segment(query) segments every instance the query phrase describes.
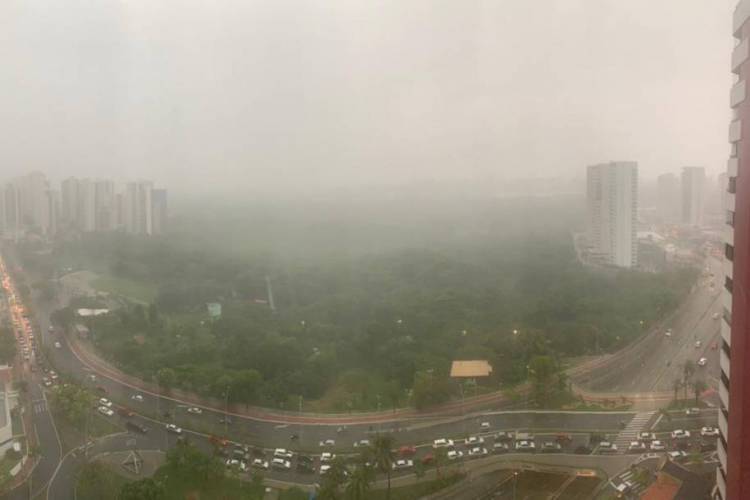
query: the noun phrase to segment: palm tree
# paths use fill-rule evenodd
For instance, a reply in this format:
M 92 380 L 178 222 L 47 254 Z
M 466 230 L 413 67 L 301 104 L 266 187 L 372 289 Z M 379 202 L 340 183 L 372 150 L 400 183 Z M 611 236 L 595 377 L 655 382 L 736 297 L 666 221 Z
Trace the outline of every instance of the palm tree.
M 705 381 L 701 379 L 693 380 L 692 388 L 694 393 L 695 399 L 695 404 L 697 405 L 700 394 L 707 389 L 707 385 Z
M 676 403 L 678 399 L 678 393 L 680 389 L 682 386 L 682 380 L 679 378 L 675 378 L 673 382 L 672 387 L 674 392 L 674 396 L 673 398 Z
M 394 454 L 393 449 L 395 441 L 392 435 L 384 435 L 378 434 L 373 441 L 372 452 L 377 469 L 384 473 L 387 479 L 387 487 L 386 500 L 390 500 L 391 478 L 391 472 L 394 459 Z
M 351 500 L 365 500 L 367 497 L 373 481 L 375 477 L 374 469 L 362 459 L 357 465 L 346 487 L 345 491 L 348 499 Z

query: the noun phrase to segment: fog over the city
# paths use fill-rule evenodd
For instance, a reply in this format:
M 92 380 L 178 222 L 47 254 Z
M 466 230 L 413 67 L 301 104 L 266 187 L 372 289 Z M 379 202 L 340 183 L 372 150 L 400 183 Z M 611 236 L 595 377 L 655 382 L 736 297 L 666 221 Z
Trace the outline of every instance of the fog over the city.
M 224 190 L 282 192 L 367 184 L 395 184 L 432 179 L 500 180 L 513 177 L 580 176 L 584 165 L 616 158 L 638 160 L 644 178 L 688 164 L 719 171 L 727 154 L 730 29 L 728 25 L 734 0 L 572 0 L 459 2 L 430 0 L 265 2 L 172 0 L 94 1 L 6 0 L 0 4 L 0 107 L 2 111 L 0 161 L 3 178 L 38 168 L 55 180 L 68 175 L 151 178 L 175 191 Z

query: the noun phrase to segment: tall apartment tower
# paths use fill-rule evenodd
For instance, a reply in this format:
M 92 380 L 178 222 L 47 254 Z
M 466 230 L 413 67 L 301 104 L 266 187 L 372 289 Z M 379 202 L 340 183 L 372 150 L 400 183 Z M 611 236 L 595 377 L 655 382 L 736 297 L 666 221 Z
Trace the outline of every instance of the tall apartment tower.
M 673 173 L 665 173 L 657 177 L 657 214 L 662 223 L 672 224 L 680 221 L 680 182 L 678 177 Z
M 110 231 L 115 228 L 116 220 L 115 189 L 114 182 L 110 180 L 96 180 L 94 183 L 94 226 L 96 231 Z
M 637 265 L 637 242 L 636 233 L 638 194 L 638 168 L 636 162 L 612 162 L 589 166 L 587 172 L 587 199 L 588 239 L 593 252 L 599 255 L 606 263 L 616 266 L 629 268 Z
M 151 235 L 153 232 L 152 219 L 152 198 L 153 184 L 149 181 L 138 181 L 127 184 L 124 196 L 124 204 L 123 221 L 126 232 L 134 234 L 140 234 Z
M 747 131 L 750 124 L 750 102 L 747 98 L 747 83 L 750 72 L 750 0 L 741 0 L 736 7 L 733 18 L 733 32 L 736 42 L 731 59 L 731 70 L 735 75 L 735 82 L 730 92 L 730 105 L 732 109 L 732 120 L 729 126 L 730 157 L 727 164 L 726 225 L 724 236 L 724 267 L 725 279 L 722 293 L 723 317 L 721 321 L 720 380 L 719 386 L 720 408 L 718 418 L 720 435 L 717 446 L 717 454 L 720 462 L 717 474 L 717 498 L 735 500 L 750 498 L 750 416 L 750 304 L 750 136 Z
M 705 169 L 702 167 L 684 167 L 682 173 L 682 222 L 687 225 L 694 226 L 699 226 L 703 224 L 705 191 Z

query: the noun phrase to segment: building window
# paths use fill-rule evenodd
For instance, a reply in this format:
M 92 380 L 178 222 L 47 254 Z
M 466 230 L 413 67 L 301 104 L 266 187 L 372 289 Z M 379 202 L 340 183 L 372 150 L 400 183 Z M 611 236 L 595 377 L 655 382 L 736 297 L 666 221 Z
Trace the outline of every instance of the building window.
M 729 345 L 726 342 L 722 341 L 722 349 L 727 356 L 727 357 L 731 359 L 731 353 Z
M 721 371 L 721 376 L 720 374 L 721 381 L 727 390 L 731 389 L 730 388 L 730 381 L 723 371 Z
M 730 177 L 728 180 L 728 192 L 734 194 L 736 191 L 736 177 Z
M 729 326 L 730 325 L 732 324 L 731 318 L 731 314 L 725 307 L 723 310 L 723 317 Z
M 726 290 L 730 292 L 731 294 L 733 291 L 733 281 L 731 278 L 727 277 L 725 277 L 725 283 L 724 285 Z
M 735 215 L 734 211 L 727 210 L 726 215 L 726 223 L 731 226 L 734 227 L 735 221 Z
M 726 245 L 725 243 L 725 256 L 729 261 L 733 261 L 734 254 L 734 250 L 733 246 L 727 243 Z

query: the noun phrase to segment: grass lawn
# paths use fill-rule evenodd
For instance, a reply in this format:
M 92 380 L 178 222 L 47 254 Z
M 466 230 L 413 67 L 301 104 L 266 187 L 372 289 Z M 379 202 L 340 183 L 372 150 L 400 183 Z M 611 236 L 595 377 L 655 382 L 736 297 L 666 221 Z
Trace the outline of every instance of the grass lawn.
M 565 489 L 559 498 L 559 500 L 576 500 L 582 498 L 588 498 L 594 492 L 601 482 L 601 479 L 592 477 L 578 477 Z
M 563 474 L 554 474 L 525 471 L 518 476 L 518 480 L 516 486 L 516 493 L 518 498 L 535 499 L 545 499 L 559 488 L 567 480 L 568 476 Z
M 427 495 L 437 492 L 462 480 L 464 476 L 461 474 L 453 474 L 440 479 L 436 479 L 415 484 L 391 489 L 391 500 L 415 500 Z M 386 489 L 379 489 L 370 491 L 368 496 L 368 500 L 377 500 L 386 499 Z
M 176 471 L 167 465 L 157 470 L 153 479 L 164 483 L 167 492 L 165 500 L 183 500 L 187 498 L 200 498 L 200 500 L 217 500 L 234 499 L 239 500 L 257 498 L 258 486 L 246 481 L 230 477 L 226 477 L 221 480 L 208 483 L 199 478 L 186 475 L 180 471 Z M 263 486 L 259 486 L 262 493 Z
M 91 286 L 100 291 L 107 292 L 125 297 L 137 302 L 146 303 L 151 303 L 155 298 L 157 294 L 156 285 L 108 275 L 101 275 L 91 282 Z
M 105 466 L 101 468 L 101 473 L 100 480 L 95 484 L 88 483 L 79 479 L 76 484 L 76 500 L 91 500 L 116 499 L 123 484 L 127 483 L 129 480 Z
M 71 424 L 50 402 L 50 410 L 54 419 L 64 450 L 68 450 L 84 444 L 85 430 L 80 426 Z M 93 410 L 89 421 L 89 432 L 91 439 L 123 431 L 125 429 L 117 425 L 104 417 L 96 414 Z
M 21 459 L 20 457 L 17 459 L 11 460 L 7 458 L 3 457 L 0 461 L 0 486 L 6 483 L 11 478 L 10 471 Z

